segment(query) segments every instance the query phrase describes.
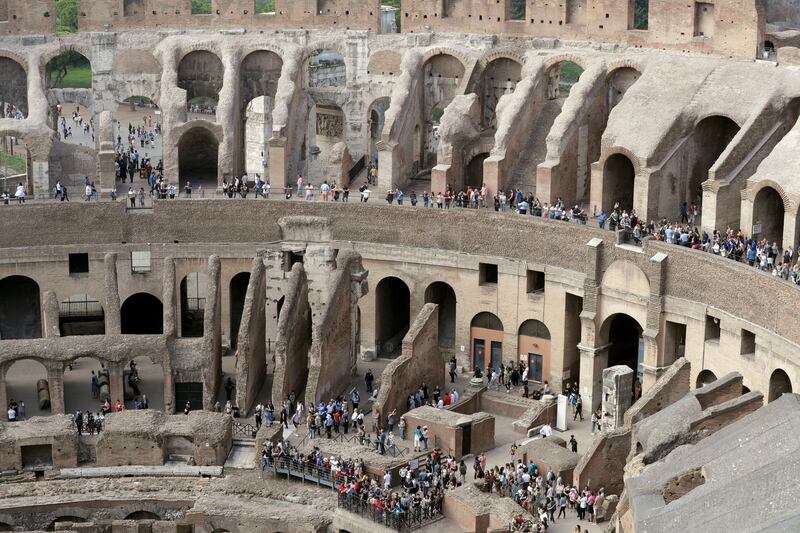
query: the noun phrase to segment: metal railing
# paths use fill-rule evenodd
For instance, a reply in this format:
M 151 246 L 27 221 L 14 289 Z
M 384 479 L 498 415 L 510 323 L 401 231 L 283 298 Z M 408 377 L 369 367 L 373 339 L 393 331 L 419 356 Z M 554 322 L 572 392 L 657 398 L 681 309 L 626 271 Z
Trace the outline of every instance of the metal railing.
M 271 473 L 276 477 L 279 475 L 286 475 L 287 479 L 292 477 L 301 479 L 304 484 L 307 481 L 332 488 L 336 488 L 336 480 L 330 469 L 317 467 L 316 465 L 299 461 L 286 457 L 275 457 L 268 459 L 267 465 L 262 465 L 262 479 L 265 472 Z M 339 482 L 345 482 L 346 478 L 342 476 Z
M 90 300 L 84 301 L 64 301 L 59 303 L 59 316 L 70 317 L 103 316 L 103 310 L 101 305 L 98 301 Z
M 236 420 L 233 424 L 233 437 L 255 438 L 254 437 L 257 431 L 255 424 L 245 423 L 247 422 L 236 422 Z
M 416 530 L 443 518 L 441 499 L 435 499 L 428 508 L 416 507 L 404 509 L 398 507 L 393 510 L 382 508 L 378 510 L 376 506 L 352 494 L 339 494 L 338 501 L 338 507 L 396 531 L 403 532 Z
M 329 440 L 323 429 L 317 436 L 312 437 L 309 431 L 297 444 L 298 448 L 302 448 L 305 444 L 309 444 L 315 439 L 321 439 L 324 441 L 346 442 L 371 448 L 379 451 L 379 445 L 373 439 L 369 444 L 363 443 L 356 433 L 351 434 L 337 433 L 333 433 Z M 411 450 L 407 447 L 399 447 L 395 444 L 385 445 L 386 454 L 394 458 L 401 457 Z

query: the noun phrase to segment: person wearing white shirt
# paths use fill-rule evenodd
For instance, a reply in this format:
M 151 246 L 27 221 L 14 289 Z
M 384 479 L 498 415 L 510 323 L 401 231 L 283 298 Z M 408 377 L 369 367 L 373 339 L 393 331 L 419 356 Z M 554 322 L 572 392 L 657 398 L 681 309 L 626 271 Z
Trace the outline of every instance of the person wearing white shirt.
M 18 203 L 20 203 L 21 204 L 25 202 L 25 195 L 26 197 L 25 189 L 21 181 L 18 185 L 14 196 L 18 199 Z

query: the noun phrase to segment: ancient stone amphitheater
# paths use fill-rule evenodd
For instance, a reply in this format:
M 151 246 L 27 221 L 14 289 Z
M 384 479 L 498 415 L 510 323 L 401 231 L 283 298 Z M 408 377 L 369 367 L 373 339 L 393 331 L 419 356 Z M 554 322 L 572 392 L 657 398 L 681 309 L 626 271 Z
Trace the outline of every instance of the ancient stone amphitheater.
M 0 423 L 0 530 L 204 533 L 374 531 L 381 527 L 339 507 L 331 490 L 259 474 L 262 443 L 284 439 L 279 428 L 251 428 L 254 406 L 293 397 L 312 406 L 362 385 L 366 368 L 374 370 L 380 391 L 366 406 L 379 425 L 422 384 L 447 386 L 450 359 L 455 357 L 462 399 L 447 416 L 408 414 L 432 427 L 437 447 L 458 458 L 506 446 L 547 424 L 566 428 L 558 402 L 504 396 L 473 377 L 474 368 L 524 362 L 534 389 L 547 381 L 556 392 L 575 383 L 588 413 L 601 409 L 603 430 L 559 469 L 564 478 L 619 496 L 602 526 L 615 531 L 798 531 L 800 516 L 791 497 L 798 470 L 798 402 L 792 391 L 800 381 L 800 294 L 792 283 L 741 262 L 652 239 L 632 244 L 624 231 L 483 209 L 444 209 L 384 205 L 384 190 L 437 192 L 485 185 L 490 194 L 511 189 L 531 190 L 542 203 L 580 205 L 590 214 L 611 211 L 616 203 L 646 220 L 679 220 L 682 203 L 697 205 L 700 231 L 733 229 L 795 251 L 800 241 L 800 6 L 791 0 L 401 0 L 396 8 L 371 0 L 216 0 L 201 14 L 190 0 L 77 0 L 78 33 L 58 34 L 55 0 L 0 0 L 0 142 L 26 161 L 25 170 L 0 182 L 12 194 L 18 181 L 27 189 L 27 205 L 0 205 L 0 405 L 25 401 L 27 421 Z M 159 123 L 159 142 L 144 149 L 173 184 L 194 183 L 195 199 L 157 200 L 132 209 L 114 171 L 119 134 L 145 114 Z M 444 518 L 423 531 L 504 531 L 518 507 L 497 496 L 477 497 L 466 484 L 444 500 Z M 99 375 L 99 395 L 127 404 L 127 411 L 107 414 L 101 435 L 76 435 L 74 412 L 100 409 L 90 389 L 90 371 Z M 375 478 L 427 457 L 409 451 L 390 458 L 332 441 L 322 446 L 327 454 L 362 456 Z M 307 184 L 350 186 L 352 203 L 285 200 L 300 173 Z M 245 173 L 262 175 L 273 187 L 271 199 L 227 199 L 220 187 Z M 71 87 L 54 66 L 65 56 L 89 63 L 90 87 Z M 101 201 L 57 202 L 51 198 L 57 181 L 79 192 L 86 176 L 95 182 Z M 75 108 L 92 124 L 82 143 L 61 135 L 57 109 L 68 117 Z M 536 463 L 553 465 L 564 454 L 524 441 Z M 356 201 L 370 164 L 379 170 L 370 203 Z M 230 399 L 243 415 L 235 419 L 224 412 L 228 377 L 236 383 Z M 132 409 L 141 392 L 149 398 L 150 410 Z M 641 397 L 632 405 L 628 392 L 634 382 Z M 133 390 L 132 371 L 142 376 L 141 390 Z

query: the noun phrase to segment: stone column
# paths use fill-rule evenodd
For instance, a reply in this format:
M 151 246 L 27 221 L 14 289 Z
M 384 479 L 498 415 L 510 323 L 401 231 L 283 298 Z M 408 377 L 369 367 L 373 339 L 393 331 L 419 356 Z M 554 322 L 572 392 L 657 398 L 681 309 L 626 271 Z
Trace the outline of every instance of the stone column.
M 169 361 L 162 364 L 163 372 L 163 392 L 164 412 L 168 414 L 175 414 L 175 403 L 174 380 L 172 367 Z
M 166 257 L 163 264 L 162 279 L 163 311 L 163 334 L 172 339 L 177 336 L 177 318 L 176 277 L 176 271 L 174 258 L 170 257 Z
M 789 247 L 794 248 L 797 237 L 796 233 L 797 207 L 793 205 L 791 209 L 787 209 L 784 214 L 784 226 L 782 248 L 785 249 Z
M 63 379 L 63 362 L 54 361 L 47 364 L 47 374 L 48 386 L 50 394 L 51 408 L 51 414 L 65 414 L 64 384 Z
M 0 420 L 7 421 L 7 415 L 6 413 L 8 405 L 7 387 L 6 380 L 8 365 L 0 365 L 0 408 L 2 408 L 2 413 L 0 413 Z
M 51 108 L 47 99 L 40 64 L 41 56 L 31 54 L 28 59 L 27 72 L 28 117 L 25 122 L 42 125 L 42 129 L 47 131 L 49 142 L 43 143 L 40 138 L 26 138 L 26 145 L 30 147 L 31 166 L 28 170 L 28 174 L 31 178 L 26 185 L 26 189 L 29 195 L 38 198 L 48 198 L 50 193 L 49 160 L 49 154 L 55 132 L 44 126 L 48 123 Z
M 42 333 L 44 338 L 49 338 L 60 337 L 59 318 L 59 303 L 53 291 L 45 291 L 42 295 Z
M 602 412 L 601 427 L 603 432 L 612 431 L 624 425 L 624 416 L 632 403 L 632 392 L 635 373 L 631 368 L 625 365 L 618 365 L 602 370 Z
M 219 145 L 218 160 L 218 187 L 221 188 L 223 179 L 232 180 L 232 173 L 237 166 L 236 162 L 239 157 L 240 147 L 237 142 L 239 136 L 237 136 L 239 115 L 237 106 L 238 96 L 239 65 L 238 56 L 234 49 L 226 49 L 222 55 L 222 62 L 224 66 L 223 85 L 220 91 L 215 121 L 223 127 L 223 137 Z
M 701 184 L 703 192 L 702 196 L 701 229 L 711 235 L 714 229 L 718 227 L 717 222 L 717 207 L 719 191 L 719 183 L 715 180 L 706 180 Z
M 107 368 L 109 372 L 109 389 L 111 404 L 115 404 L 116 400 L 121 400 L 124 404 L 124 363 L 118 362 L 112 362 L 107 364 Z
M 109 193 L 116 190 L 115 158 L 114 121 L 111 111 L 104 111 L 99 114 L 98 121 L 98 146 L 99 148 L 97 158 L 97 176 L 101 193 Z
M 579 390 L 580 394 L 583 398 L 584 406 L 592 408 L 588 412 L 594 411 L 600 404 L 602 399 L 602 371 L 608 367 L 608 349 L 611 344 L 607 344 L 597 347 L 580 344 L 578 347 L 581 353 L 580 368 L 580 377 Z M 582 329 L 586 328 L 585 324 Z M 586 413 L 585 407 L 583 412 Z
M 205 410 L 211 410 L 215 402 L 220 383 L 221 373 L 221 329 L 220 296 L 220 273 L 221 269 L 220 258 L 213 254 L 208 260 L 207 277 L 207 288 L 204 318 L 204 332 L 201 357 L 204 362 L 203 405 Z
M 753 228 L 753 214 L 754 204 L 747 188 L 741 190 L 740 227 L 746 235 L 751 235 Z
M 107 335 L 121 333 L 121 306 L 118 286 L 117 267 L 117 253 L 107 253 L 104 257 L 104 267 L 105 271 L 104 286 L 104 301 L 105 331 Z
M 602 370 L 606 368 L 608 363 L 608 343 L 598 347 L 596 335 L 596 316 L 599 291 L 598 281 L 601 276 L 601 271 L 603 240 L 598 238 L 593 238 L 587 244 L 587 260 L 585 264 L 586 277 L 584 281 L 584 295 L 583 310 L 580 316 L 581 322 L 581 339 L 578 347 L 580 351 L 580 373 L 579 392 L 584 398 L 584 406 L 589 406 L 591 411 L 595 410 L 600 404 L 602 379 Z
M 178 80 L 177 69 L 178 61 L 175 48 L 170 48 L 163 51 L 157 58 L 162 63 L 162 68 L 160 84 L 161 88 L 160 98 L 157 102 L 162 113 L 162 126 L 163 130 L 162 137 L 162 153 L 165 177 L 173 181 L 179 175 L 179 169 L 178 152 L 177 148 L 179 139 L 172 136 L 172 130 L 180 123 L 186 121 L 187 111 L 186 92 L 177 87 Z
M 642 389 L 643 394 L 653 386 L 662 372 L 671 362 L 664 362 L 664 351 L 660 347 L 660 333 L 662 321 L 664 282 L 668 256 L 663 253 L 656 253 L 649 261 L 648 276 L 650 283 L 650 292 L 647 310 L 646 325 L 643 335 L 645 344 L 644 351 Z

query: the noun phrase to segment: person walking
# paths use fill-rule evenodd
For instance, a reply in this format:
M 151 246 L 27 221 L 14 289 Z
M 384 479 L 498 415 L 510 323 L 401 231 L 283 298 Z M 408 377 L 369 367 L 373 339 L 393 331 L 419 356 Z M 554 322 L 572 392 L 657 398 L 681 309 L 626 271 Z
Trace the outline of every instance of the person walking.
M 372 373 L 371 369 L 368 369 L 367 374 L 366 372 L 365 379 L 366 389 L 368 394 L 371 394 L 373 390 L 374 376 Z
M 577 453 L 577 452 L 578 443 L 574 435 L 571 435 L 570 441 L 569 441 L 571 449 L 573 452 Z
M 583 421 L 582 412 L 582 399 L 578 394 L 577 399 L 575 405 L 575 412 L 572 420 L 576 420 L 579 416 L 581 421 Z

